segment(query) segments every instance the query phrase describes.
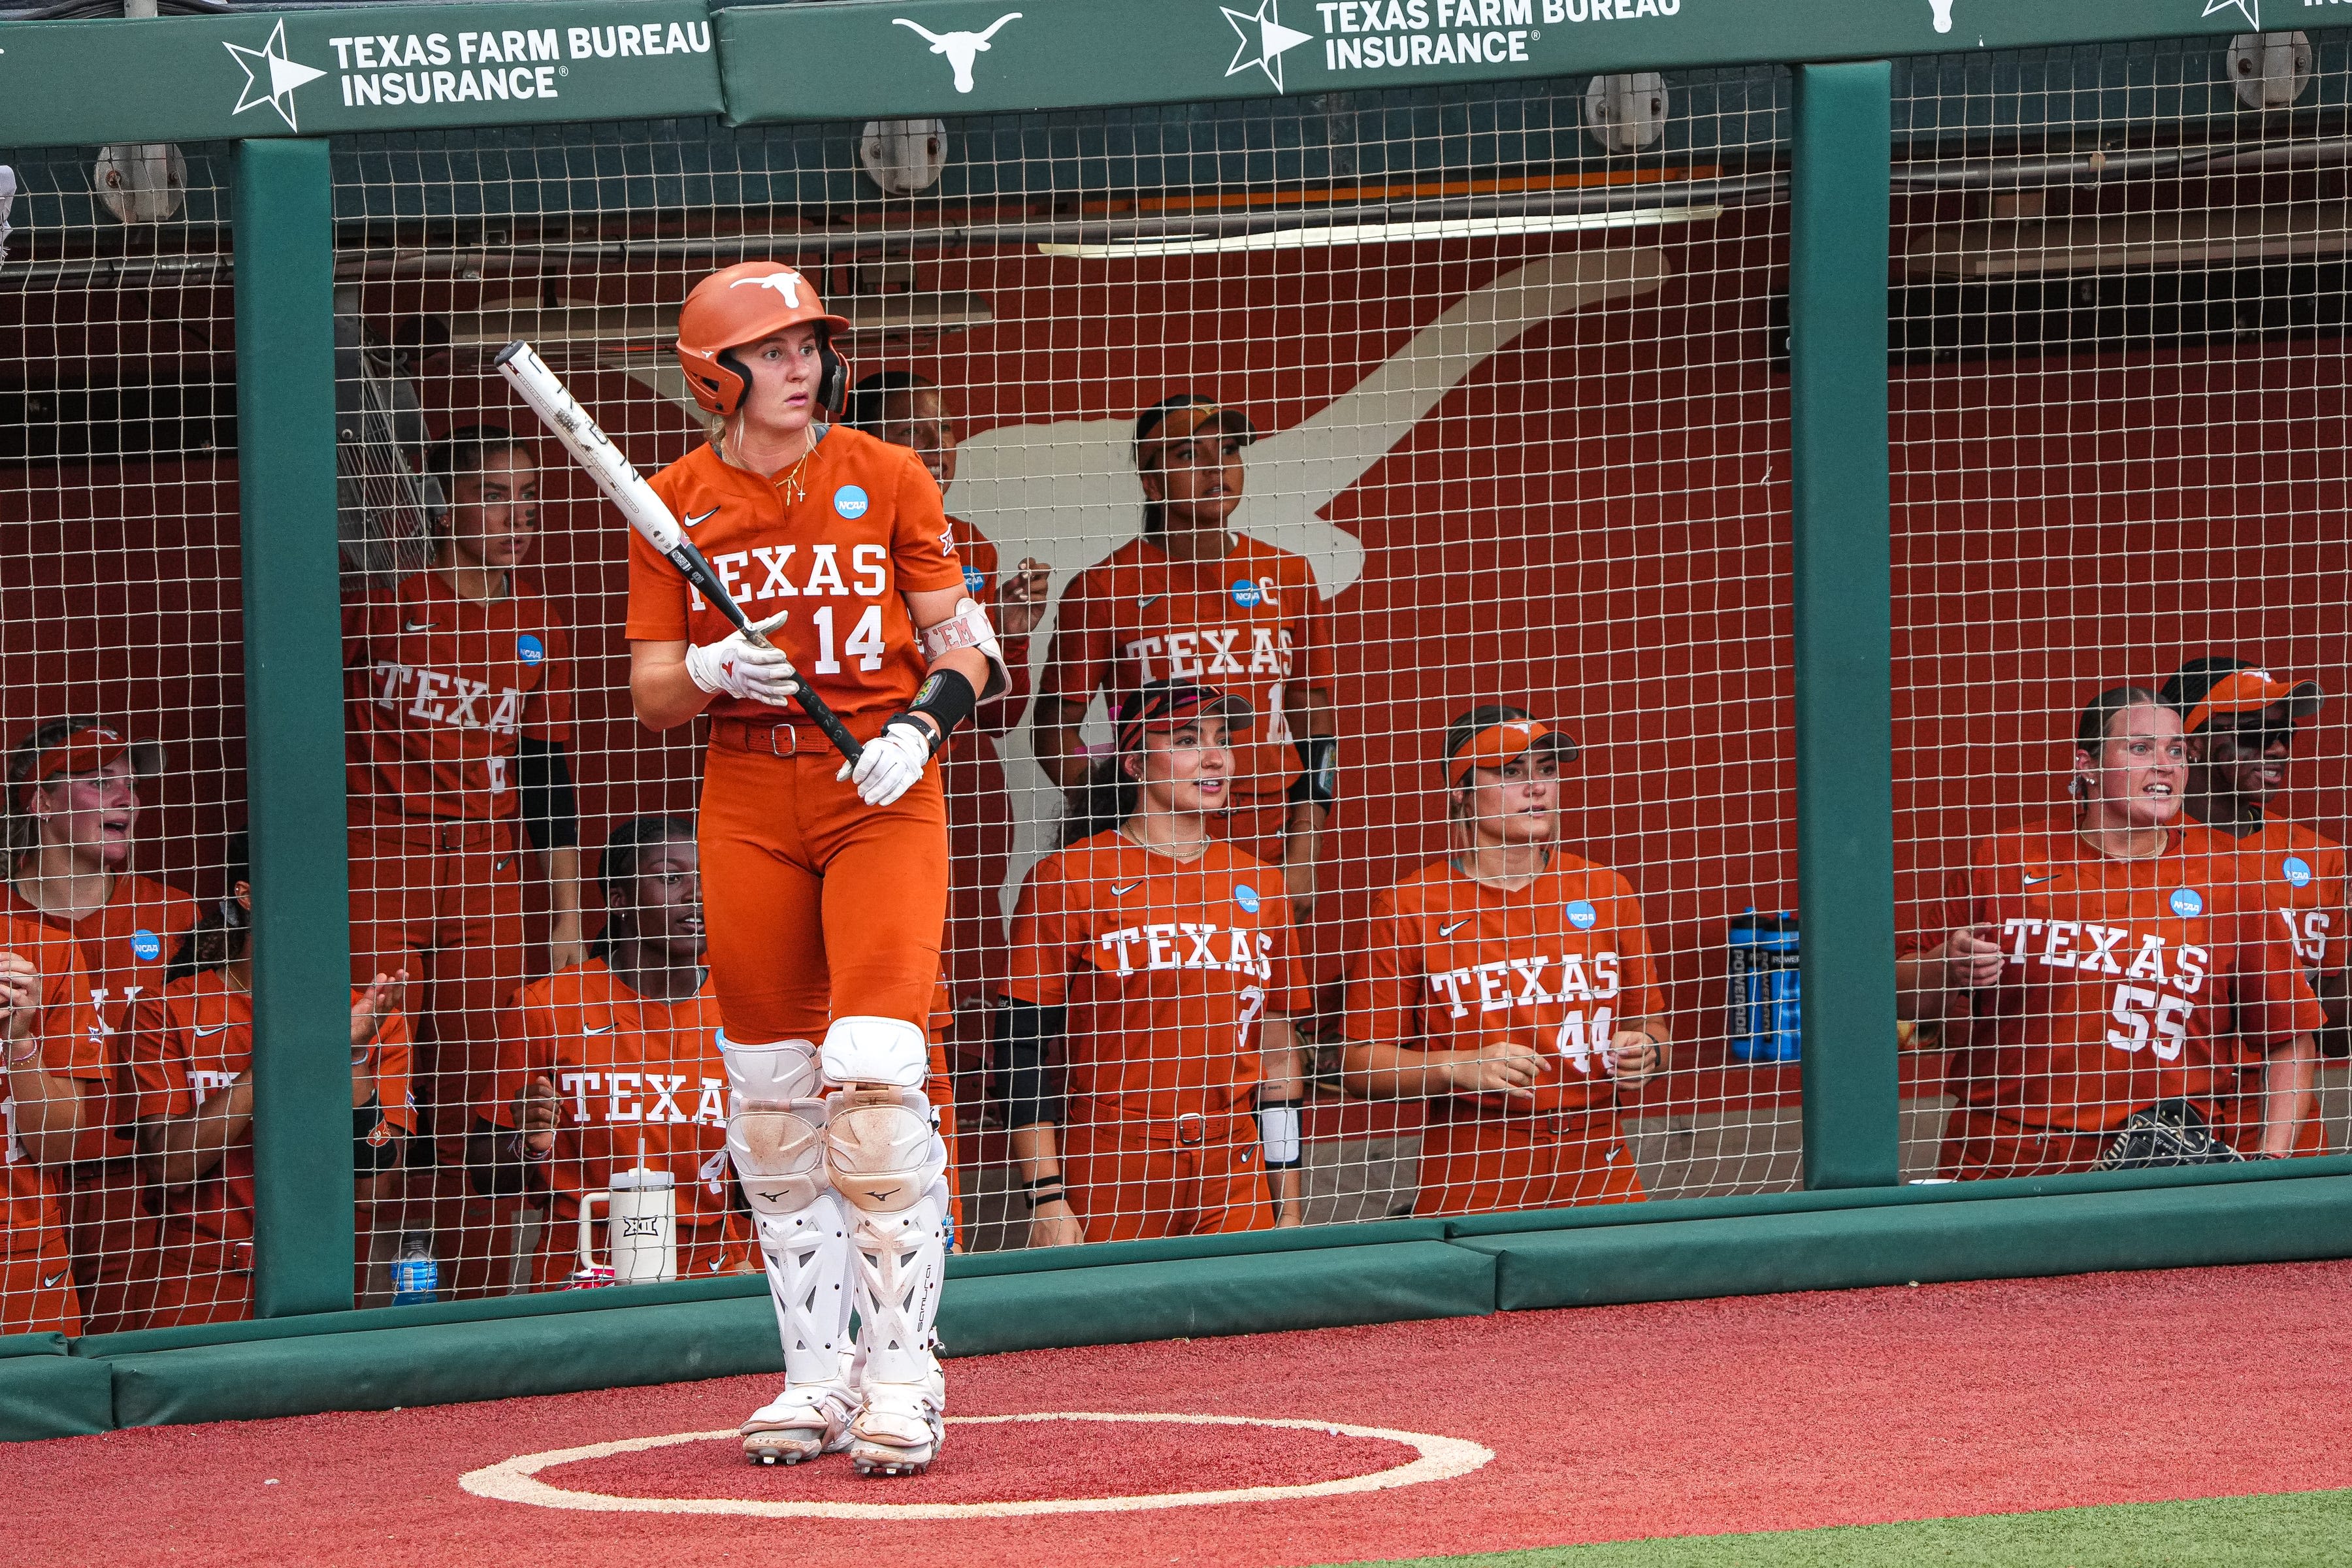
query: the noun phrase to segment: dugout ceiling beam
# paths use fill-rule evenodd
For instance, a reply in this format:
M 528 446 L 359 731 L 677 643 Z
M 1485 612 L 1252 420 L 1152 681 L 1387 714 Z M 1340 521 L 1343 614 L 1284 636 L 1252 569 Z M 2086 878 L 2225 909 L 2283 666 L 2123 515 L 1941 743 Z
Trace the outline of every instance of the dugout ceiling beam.
M 1890 195 L 1886 174 L 1891 67 L 1879 61 L 1798 68 L 1790 245 L 1792 584 L 1799 901 L 1801 923 L 1803 1156 L 1808 1188 L 1891 1185 L 1898 1183 L 1899 1074 L 1895 1035 L 1887 353 Z
M 162 18 L 0 24 L 0 145 L 66 145 L 724 116 L 737 123 L 846 120 L 1245 99 L 1655 69 L 1966 52 L 2255 31 L 2260 0 L 922 0 L 713 7 L 702 0 L 543 0 L 535 4 L 386 5 Z
M 238 150 L 235 185 L 238 453 L 247 799 L 252 874 L 255 1224 L 254 1315 L 266 1319 L 352 1308 L 354 1185 L 349 1061 L 348 847 L 341 748 L 331 742 L 343 731 L 336 454 L 331 183 L 327 142 L 314 139 L 246 142 Z

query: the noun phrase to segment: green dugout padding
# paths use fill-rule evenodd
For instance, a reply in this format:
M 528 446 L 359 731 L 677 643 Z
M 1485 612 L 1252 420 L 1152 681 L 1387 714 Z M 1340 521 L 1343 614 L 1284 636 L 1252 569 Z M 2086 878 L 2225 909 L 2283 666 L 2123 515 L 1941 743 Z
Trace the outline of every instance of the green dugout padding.
M 1497 1260 L 1497 1309 L 1507 1310 L 1999 1278 L 2338 1258 L 2352 1254 L 2352 1184 L 2337 1176 L 2267 1182 L 1901 1205 L 1696 1220 L 1685 1224 L 1605 1226 L 1459 1237 L 1452 1246 L 1490 1254 Z
M 17 1355 L 0 1360 L 0 1441 L 73 1436 L 106 1431 L 117 1425 L 113 1413 L 112 1376 L 108 1364 L 55 1353 Z

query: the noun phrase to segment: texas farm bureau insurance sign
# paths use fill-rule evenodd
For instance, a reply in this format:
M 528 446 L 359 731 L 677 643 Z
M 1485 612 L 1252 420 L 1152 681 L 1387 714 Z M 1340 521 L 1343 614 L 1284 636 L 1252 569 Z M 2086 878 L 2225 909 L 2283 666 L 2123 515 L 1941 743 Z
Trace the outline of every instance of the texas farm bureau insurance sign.
M 985 111 L 1326 93 L 1339 90 L 1773 61 L 1833 60 L 2260 30 L 2266 4 L 2275 26 L 2302 11 L 2294 0 L 904 0 L 733 8 L 714 13 L 729 116 L 739 122 Z
M 709 13 L 701 0 L 575 0 L 566 3 L 463 5 L 373 5 L 150 20 L 0 24 L 0 144 L 177 141 L 710 114 L 723 110 Z

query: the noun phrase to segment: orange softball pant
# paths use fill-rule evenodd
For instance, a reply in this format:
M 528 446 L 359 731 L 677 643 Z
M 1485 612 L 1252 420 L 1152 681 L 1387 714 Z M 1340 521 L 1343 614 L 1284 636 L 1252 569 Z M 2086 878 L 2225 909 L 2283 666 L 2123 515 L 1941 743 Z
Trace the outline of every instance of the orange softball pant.
M 2090 1170 L 2112 1141 L 2112 1132 L 2074 1133 L 2060 1130 L 2032 1130 L 1983 1110 L 1956 1109 L 1948 1115 L 1938 1163 L 1938 1174 L 1950 1180 L 1990 1179 L 2074 1173 Z
M 940 946 L 949 884 L 945 805 L 935 767 L 888 807 L 867 806 L 836 773 L 842 760 L 829 749 L 783 755 L 746 751 L 715 739 L 709 752 L 698 826 L 709 967 L 728 1037 L 736 1041 L 822 1040 L 830 1020 L 845 1015 L 893 1017 L 926 1027 L 940 976 Z M 751 731 L 791 746 L 793 731 Z
M 1106 1108 L 1100 1119 L 1079 1119 L 1079 1103 L 1072 1102 L 1073 1120 L 1059 1130 L 1060 1166 L 1067 1199 L 1089 1242 L 1244 1232 L 1272 1228 L 1275 1218 L 1255 1121 L 1249 1113 L 1179 1116 L 1172 1124 L 1120 1120 Z
M 1003 990 L 1007 978 L 1006 933 L 1002 892 L 1013 843 L 1013 824 L 1003 773 L 991 738 L 966 733 L 940 759 L 950 847 L 950 902 L 942 959 L 953 1000 L 950 1030 L 935 1032 L 961 1061 L 977 1065 L 987 1058 L 992 998 Z
M 83 1331 L 81 1308 L 73 1276 L 69 1252 L 64 1235 L 44 1228 L 38 1245 L 0 1254 L 0 1334 L 52 1331 L 77 1338 Z
M 375 973 L 408 971 L 414 1016 L 430 1019 L 433 1046 L 418 1040 L 415 1080 L 437 1104 L 467 1117 L 498 1068 L 497 1017 L 526 977 L 528 940 L 519 848 L 511 827 L 505 823 L 409 821 L 353 827 L 349 834 L 352 975 L 356 984 L 366 984 Z
M 199 1233 L 184 1219 L 167 1217 L 163 1224 L 161 1266 L 147 1326 L 159 1328 L 246 1321 L 252 1316 L 252 1242 L 225 1240 Z
M 1614 1110 L 1593 1112 L 1527 1112 L 1433 1117 L 1423 1131 L 1415 1213 L 1423 1216 L 1641 1201 L 1645 1195 Z
M 77 1285 L 83 1303 L 86 1332 L 100 1334 L 142 1328 L 151 1310 L 159 1222 L 146 1211 L 144 1188 L 134 1160 L 121 1158 L 77 1163 L 67 1173 L 61 1198 Z

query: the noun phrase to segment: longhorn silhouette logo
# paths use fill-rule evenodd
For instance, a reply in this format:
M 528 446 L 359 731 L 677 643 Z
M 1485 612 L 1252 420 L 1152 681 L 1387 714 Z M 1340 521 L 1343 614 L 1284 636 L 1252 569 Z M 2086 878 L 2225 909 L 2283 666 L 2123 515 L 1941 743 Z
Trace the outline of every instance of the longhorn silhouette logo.
M 991 48 L 990 38 L 1007 23 L 1020 18 L 1022 13 L 1006 13 L 981 33 L 953 32 L 944 35 L 935 34 L 910 19 L 894 18 L 894 24 L 913 30 L 932 43 L 929 52 L 946 56 L 953 68 L 955 91 L 963 95 L 974 90 L 972 70 L 978 54 Z

